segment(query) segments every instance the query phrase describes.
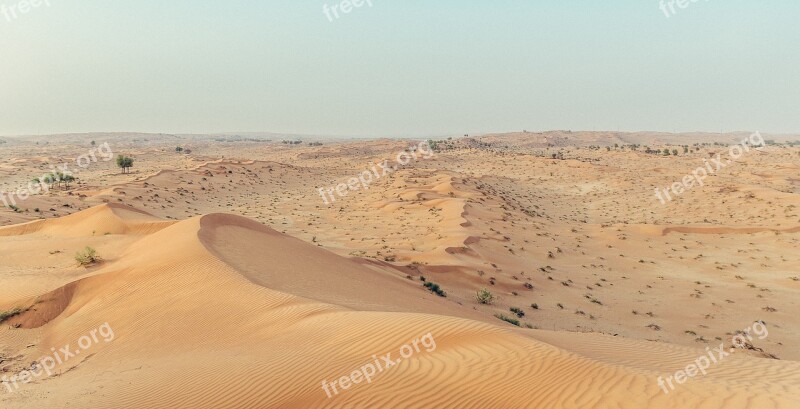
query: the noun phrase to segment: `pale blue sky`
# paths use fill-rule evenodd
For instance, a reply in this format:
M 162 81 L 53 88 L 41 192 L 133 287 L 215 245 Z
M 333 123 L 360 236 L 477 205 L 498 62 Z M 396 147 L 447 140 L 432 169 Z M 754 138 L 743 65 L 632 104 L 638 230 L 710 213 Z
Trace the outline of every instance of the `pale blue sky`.
M 357 136 L 421 136 L 529 129 L 707 131 L 800 132 L 800 1 L 699 0 L 667 19 L 659 7 L 659 0 L 438 0 L 377 0 L 330 23 L 322 6 L 340 4 L 332 0 L 190 0 L 49 0 L 50 5 L 32 9 L 10 21 L 0 12 L 0 134 L 109 131 L 186 132 L 256 131 Z M 0 0 L 0 5 L 18 8 L 19 0 Z

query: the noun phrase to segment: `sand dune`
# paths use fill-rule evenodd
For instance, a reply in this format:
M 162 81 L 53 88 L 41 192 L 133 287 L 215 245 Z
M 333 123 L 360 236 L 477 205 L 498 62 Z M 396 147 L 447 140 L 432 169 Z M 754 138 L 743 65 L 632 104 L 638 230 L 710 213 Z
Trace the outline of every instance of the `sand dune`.
M 109 260 L 80 278 L 33 298 L 3 301 L 0 310 L 30 304 L 34 308 L 7 321 L 0 331 L 4 373 L 18 371 L 54 346 L 73 344 L 88 331 L 106 322 L 114 329 L 114 341 L 94 345 L 87 353 L 58 367 L 60 376 L 39 380 L 12 394 L 0 394 L 3 407 L 61 407 L 65 401 L 84 408 L 191 408 L 406 407 L 652 408 L 681 407 L 794 408 L 800 393 L 799 364 L 737 356 L 666 395 L 660 390 L 655 378 L 692 362 L 704 350 L 594 335 L 508 329 L 487 323 L 471 308 L 428 294 L 394 268 L 347 259 L 239 216 L 214 214 L 166 223 L 135 209 L 116 205 L 104 205 L 32 227 L 6 229 L 0 241 L 0 250 L 37 234 L 92 237 L 92 232 L 109 232 L 124 245 L 107 247 Z M 397 351 L 405 344 L 429 333 L 435 340 L 435 349 L 422 351 L 377 375 L 369 384 L 363 382 L 329 398 L 320 384 L 345 376 L 381 355 Z
M 0 236 L 7 236 L 31 234 L 37 233 L 50 236 L 71 237 L 77 237 L 108 234 L 148 234 L 159 230 L 171 224 L 169 221 L 162 221 L 146 212 L 117 204 L 104 204 L 80 213 L 66 216 L 60 219 L 39 220 L 14 226 L 0 227 Z

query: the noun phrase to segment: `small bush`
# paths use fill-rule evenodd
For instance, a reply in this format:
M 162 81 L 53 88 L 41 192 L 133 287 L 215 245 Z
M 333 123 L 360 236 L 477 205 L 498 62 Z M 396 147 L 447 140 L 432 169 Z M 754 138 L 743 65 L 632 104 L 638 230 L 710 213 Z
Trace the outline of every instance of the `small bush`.
M 536 310 L 540 309 L 539 308 L 538 304 L 537 303 L 533 303 L 532 305 L 531 303 L 531 307 Z
M 96 263 L 101 259 L 96 255 L 96 250 L 92 248 L 87 246 L 83 251 L 76 253 L 75 259 L 79 264 L 81 266 L 87 266 Z
M 425 282 L 424 287 L 428 288 L 430 291 L 441 297 L 446 297 L 446 295 L 445 291 L 443 291 L 439 285 L 432 282 Z
M 476 297 L 477 301 L 481 304 L 484 304 L 488 305 L 492 304 L 494 300 L 494 296 L 485 288 L 477 292 Z
M 22 314 L 24 311 L 20 308 L 14 308 L 14 309 L 7 311 L 0 312 L 0 323 L 1 323 L 15 316 Z
M 525 314 L 524 311 L 519 308 L 515 307 L 511 307 L 510 310 L 512 312 L 520 318 L 524 317 Z
M 520 321 L 516 319 L 508 317 L 502 314 L 496 314 L 495 317 L 514 325 L 519 327 L 520 325 Z

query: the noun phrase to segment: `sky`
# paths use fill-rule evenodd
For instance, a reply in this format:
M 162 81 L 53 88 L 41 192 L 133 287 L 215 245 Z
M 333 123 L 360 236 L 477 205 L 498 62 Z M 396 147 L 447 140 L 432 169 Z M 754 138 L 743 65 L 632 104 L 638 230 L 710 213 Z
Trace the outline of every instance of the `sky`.
M 130 131 L 175 133 L 264 132 L 359 137 L 438 136 L 526 130 L 686 131 L 800 133 L 800 1 L 686 0 L 686 8 L 661 6 L 659 0 L 370 0 L 344 14 L 341 0 L 0 0 L 0 135 Z

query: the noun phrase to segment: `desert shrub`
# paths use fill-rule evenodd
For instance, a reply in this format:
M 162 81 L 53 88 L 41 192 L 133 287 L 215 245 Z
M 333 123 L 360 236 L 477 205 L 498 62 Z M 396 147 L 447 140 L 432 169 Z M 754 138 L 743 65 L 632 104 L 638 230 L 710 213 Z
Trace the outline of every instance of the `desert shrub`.
M 491 292 L 490 292 L 485 288 L 477 292 L 476 297 L 477 301 L 481 304 L 484 304 L 488 305 L 493 303 L 494 299 L 494 297 Z
M 0 323 L 1 323 L 15 316 L 20 315 L 24 311 L 20 308 L 14 308 L 14 309 L 7 311 L 0 311 Z
M 87 246 L 84 250 L 76 253 L 75 259 L 81 266 L 85 266 L 93 264 L 100 260 L 99 256 L 96 255 L 96 250 L 92 248 Z
M 515 307 L 511 307 L 510 310 L 512 312 L 520 318 L 522 318 L 525 314 L 523 310 L 519 308 Z
M 432 292 L 441 297 L 446 297 L 446 293 L 441 288 L 439 285 L 432 282 L 425 282 L 424 286 L 430 290 Z
M 502 314 L 496 314 L 495 317 L 507 322 L 516 326 L 520 326 L 520 321 L 516 319 L 508 317 Z

